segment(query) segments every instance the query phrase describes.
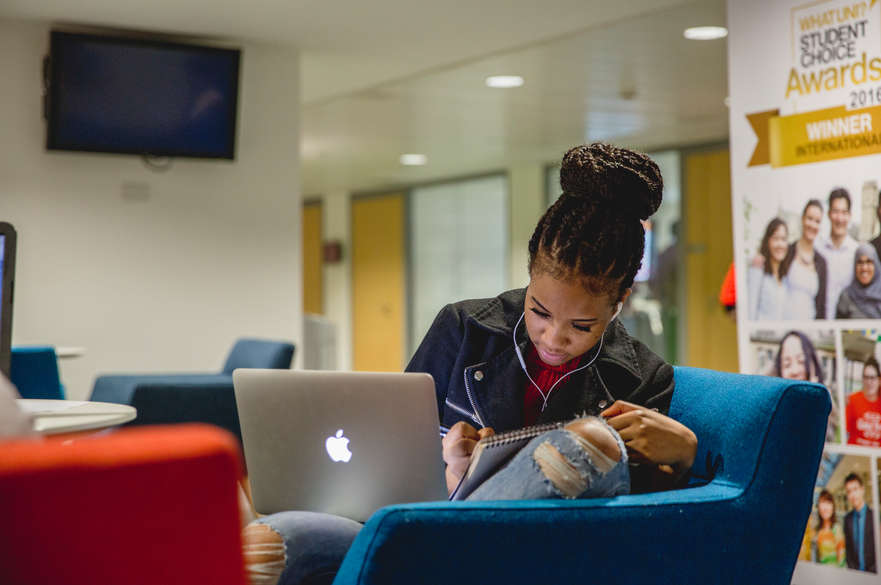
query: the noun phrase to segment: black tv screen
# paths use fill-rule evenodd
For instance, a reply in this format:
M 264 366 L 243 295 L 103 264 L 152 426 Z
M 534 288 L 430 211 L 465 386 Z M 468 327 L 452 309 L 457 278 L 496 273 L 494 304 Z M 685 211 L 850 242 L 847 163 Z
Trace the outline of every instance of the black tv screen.
M 48 116 L 47 149 L 64 150 L 234 159 L 240 50 L 52 31 L 48 72 Z

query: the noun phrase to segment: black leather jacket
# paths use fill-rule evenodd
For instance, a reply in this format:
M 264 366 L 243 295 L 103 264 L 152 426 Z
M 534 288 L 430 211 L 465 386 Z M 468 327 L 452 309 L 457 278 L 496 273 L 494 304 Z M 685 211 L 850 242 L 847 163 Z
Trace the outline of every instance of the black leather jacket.
M 476 427 L 489 426 L 500 432 L 522 427 L 523 396 L 527 380 L 514 350 L 512 332 L 524 309 L 525 288 L 506 292 L 494 298 L 467 300 L 446 306 L 439 313 L 406 369 L 412 372 L 427 372 L 434 377 L 442 435 L 456 422 L 463 420 Z M 618 399 L 653 408 L 664 414 L 668 412 L 674 387 L 673 368 L 641 343 L 630 336 L 621 323 L 615 319 L 605 333 L 601 353 L 591 366 L 574 374 L 552 393 L 537 423 L 569 420 L 585 413 L 595 415 Z M 525 356 L 528 341 L 525 326 L 522 322 L 517 331 L 517 342 Z

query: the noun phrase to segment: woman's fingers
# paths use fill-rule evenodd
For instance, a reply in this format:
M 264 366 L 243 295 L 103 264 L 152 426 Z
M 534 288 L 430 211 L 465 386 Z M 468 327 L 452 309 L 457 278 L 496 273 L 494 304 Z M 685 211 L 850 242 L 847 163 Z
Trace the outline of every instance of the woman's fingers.
M 601 417 L 608 419 L 639 409 L 643 407 L 621 400 L 617 400 L 609 407 L 600 413 Z
M 613 417 L 606 420 L 606 423 L 621 434 L 623 439 L 627 440 L 622 433 L 626 431 L 631 427 L 637 426 L 641 425 L 643 414 L 642 410 L 635 410 L 616 415 Z
M 447 437 L 452 437 L 454 441 L 462 437 L 470 438 L 475 440 L 479 439 L 479 433 L 473 426 L 463 421 L 459 421 L 452 426 L 447 433 Z
M 477 443 L 474 439 L 462 438 L 449 445 L 449 447 L 444 449 L 445 461 L 448 454 L 454 458 L 465 458 L 470 457 Z
M 478 431 L 479 437 L 480 439 L 484 439 L 492 436 L 496 433 L 493 431 L 495 430 L 490 427 L 483 427 Z

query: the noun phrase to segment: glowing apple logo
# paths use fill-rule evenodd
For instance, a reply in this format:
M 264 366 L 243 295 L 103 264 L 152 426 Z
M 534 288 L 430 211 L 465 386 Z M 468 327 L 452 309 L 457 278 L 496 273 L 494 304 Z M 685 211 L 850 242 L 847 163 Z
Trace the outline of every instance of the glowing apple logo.
M 352 456 L 352 452 L 348 448 L 349 439 L 343 436 L 343 430 L 339 429 L 334 436 L 328 437 L 325 444 L 327 452 L 333 462 L 349 462 Z

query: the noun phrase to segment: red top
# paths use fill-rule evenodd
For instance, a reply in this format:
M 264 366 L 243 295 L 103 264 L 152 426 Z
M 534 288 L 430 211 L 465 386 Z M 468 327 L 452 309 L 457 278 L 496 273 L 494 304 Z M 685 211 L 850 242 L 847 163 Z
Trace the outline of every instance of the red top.
M 846 409 L 846 417 L 848 437 L 847 443 L 873 447 L 881 447 L 881 400 L 869 401 L 862 392 L 855 392 L 849 397 Z
M 552 366 L 544 363 L 540 358 L 534 346 L 530 344 L 528 353 L 526 357 L 526 365 L 529 375 L 547 397 L 548 392 L 563 376 L 577 368 L 581 360 L 581 355 L 559 366 Z M 524 396 L 523 409 L 523 426 L 530 426 L 535 424 L 540 414 L 544 400 L 534 385 L 527 380 Z M 559 386 L 554 388 L 554 392 L 559 391 Z

